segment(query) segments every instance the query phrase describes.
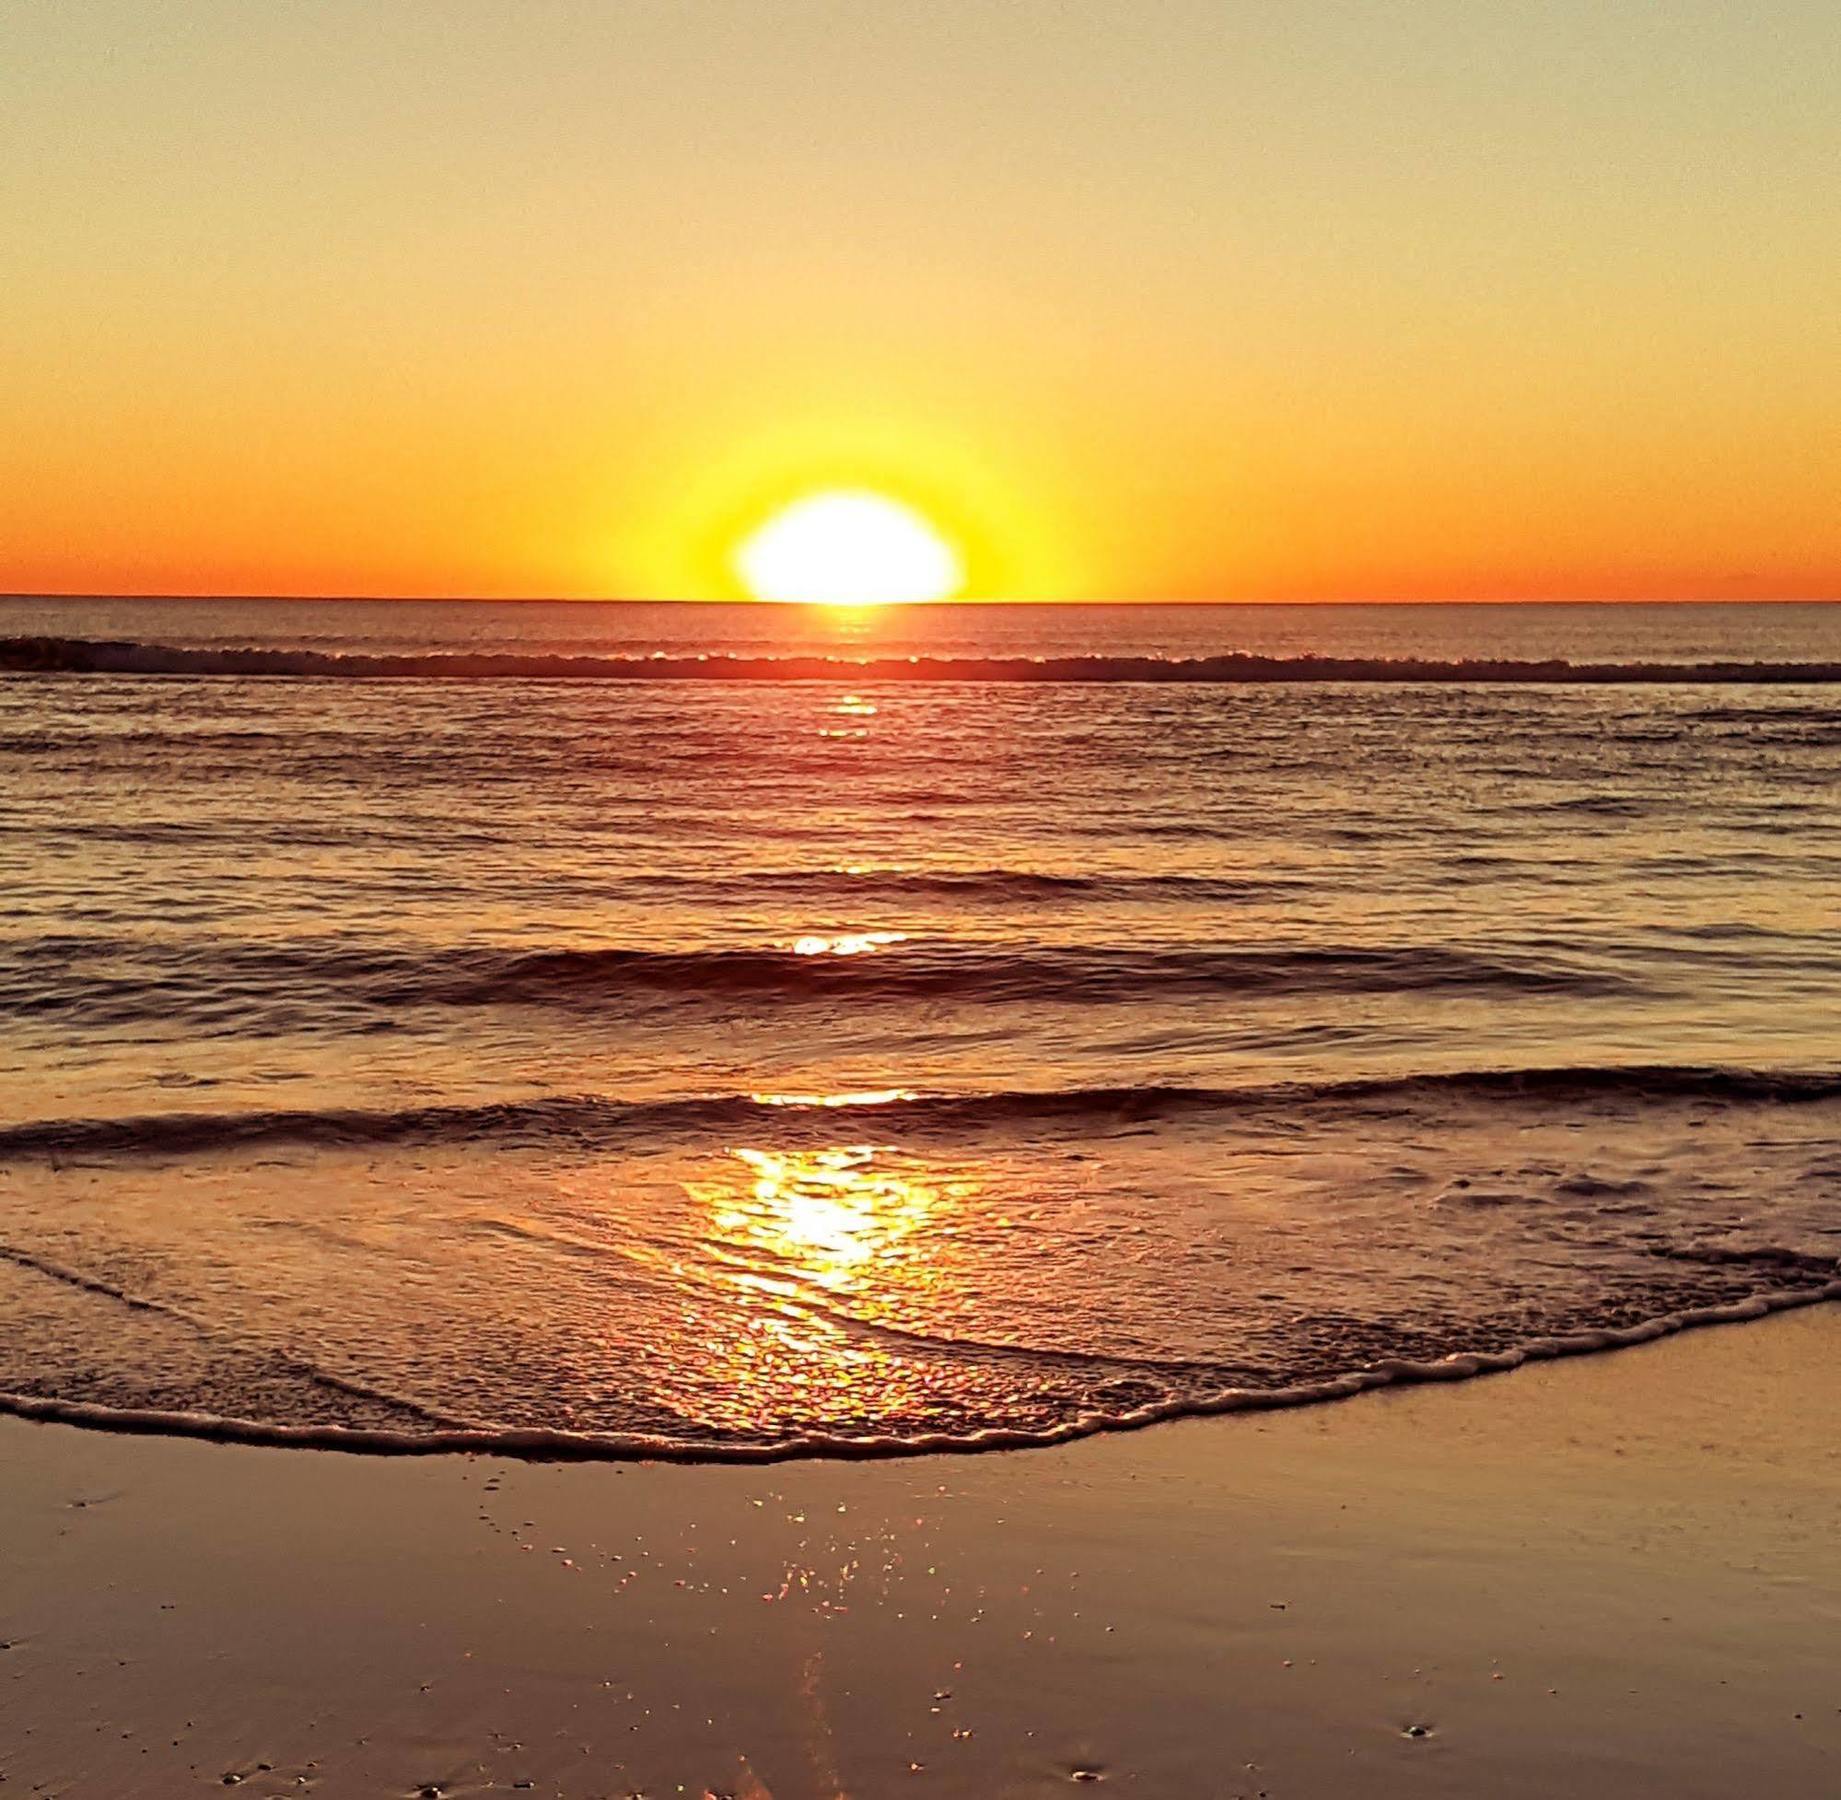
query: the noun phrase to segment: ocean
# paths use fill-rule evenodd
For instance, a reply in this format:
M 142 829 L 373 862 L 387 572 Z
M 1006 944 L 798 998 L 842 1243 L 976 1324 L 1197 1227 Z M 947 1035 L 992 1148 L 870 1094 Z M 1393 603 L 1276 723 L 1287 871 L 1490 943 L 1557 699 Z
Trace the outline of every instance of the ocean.
M 1020 1446 L 1191 1413 L 1332 1397 L 1389 1380 L 1448 1378 L 1841 1292 L 1841 606 L 927 607 L 837 612 L 766 606 L 96 600 L 0 600 L 0 1407 L 39 1417 L 354 1448 L 734 1457 Z

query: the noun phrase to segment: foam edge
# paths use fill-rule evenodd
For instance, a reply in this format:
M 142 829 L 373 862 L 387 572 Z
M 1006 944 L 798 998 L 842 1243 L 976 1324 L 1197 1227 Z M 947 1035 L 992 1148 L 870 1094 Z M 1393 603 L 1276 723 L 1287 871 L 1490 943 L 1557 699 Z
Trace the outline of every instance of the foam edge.
M 1193 1399 L 1161 1402 L 1117 1414 L 1091 1413 L 1041 1431 L 1002 1427 L 966 1434 L 858 1437 L 821 1433 L 764 1443 L 680 1440 L 642 1433 L 590 1433 L 538 1428 L 447 1428 L 421 1433 L 332 1425 L 288 1425 L 179 1410 L 117 1408 L 94 1403 L 0 1392 L 0 1416 L 123 1434 L 178 1437 L 259 1447 L 333 1451 L 376 1456 L 482 1454 L 515 1460 L 764 1464 L 801 1460 L 876 1460 L 933 1454 L 971 1454 L 1052 1447 L 1110 1432 L 1131 1431 L 1181 1418 L 1293 1408 L 1347 1399 L 1379 1388 L 1468 1380 L 1542 1361 L 1632 1347 L 1692 1329 L 1737 1323 L 1841 1298 L 1840 1277 L 1814 1288 L 1772 1291 L 1639 1323 L 1539 1338 L 1501 1352 L 1460 1352 L 1432 1361 L 1390 1358 L 1357 1371 L 1274 1389 L 1231 1388 Z

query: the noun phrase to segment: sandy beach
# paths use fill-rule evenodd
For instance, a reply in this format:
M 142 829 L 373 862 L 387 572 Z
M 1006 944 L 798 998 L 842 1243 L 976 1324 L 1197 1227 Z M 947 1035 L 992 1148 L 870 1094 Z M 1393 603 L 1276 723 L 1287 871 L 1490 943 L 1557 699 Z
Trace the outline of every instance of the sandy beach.
M 1097 1782 L 1144 1795 L 1283 1796 L 1832 1794 L 1841 1750 L 1841 1441 L 1841 1311 L 1818 1308 L 1452 1387 L 1391 1391 L 1293 1413 L 1203 1420 L 1025 1454 L 761 1468 L 523 1464 L 468 1458 L 390 1460 L 111 1436 L 12 1421 L 0 1428 L 0 1768 L 10 1794 L 162 1796 L 229 1784 L 255 1794 L 655 1796 L 1024 1795 Z

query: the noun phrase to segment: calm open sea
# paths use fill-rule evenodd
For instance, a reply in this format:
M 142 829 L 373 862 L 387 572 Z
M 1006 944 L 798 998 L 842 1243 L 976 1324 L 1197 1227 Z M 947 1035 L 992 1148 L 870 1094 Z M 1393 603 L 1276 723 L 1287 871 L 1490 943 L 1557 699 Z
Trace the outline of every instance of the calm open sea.
M 957 607 L 842 614 L 764 607 L 121 601 L 0 601 L 0 1403 L 17 1410 L 356 1445 L 723 1454 L 1010 1443 L 1619 1341 L 1708 1310 L 1841 1293 L 1841 607 Z

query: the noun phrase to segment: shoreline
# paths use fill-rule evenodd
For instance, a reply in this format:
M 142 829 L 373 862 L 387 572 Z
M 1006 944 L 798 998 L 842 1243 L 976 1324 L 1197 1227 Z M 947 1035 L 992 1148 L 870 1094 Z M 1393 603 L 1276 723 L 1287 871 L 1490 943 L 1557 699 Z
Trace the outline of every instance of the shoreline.
M 1614 1355 L 1526 1366 L 1511 1381 L 1378 1389 L 1365 1404 L 1185 1421 L 1027 1455 L 737 1466 L 282 1455 L 273 1450 L 0 1421 L 0 1770 L 21 1793 L 166 1795 L 234 1785 L 254 1794 L 730 1795 L 785 1800 L 892 1794 L 1031 1795 L 1095 1780 L 1140 1794 L 1545 1796 L 1564 1791 L 1712 1798 L 1746 1784 L 1798 1800 L 1831 1792 L 1841 1733 L 1832 1651 L 1841 1627 L 1841 1445 L 1820 1423 L 1841 1413 L 1841 1312 L 1812 1305 L 1735 1332 L 1688 1331 Z
M 772 1443 L 678 1440 L 661 1435 L 593 1433 L 538 1427 L 463 1427 L 413 1432 L 335 1425 L 291 1425 L 187 1411 L 119 1407 L 0 1391 L 0 1416 L 121 1436 L 164 1437 L 258 1448 L 332 1452 L 367 1457 L 493 1456 L 518 1461 L 768 1466 L 801 1461 L 844 1462 L 975 1455 L 1054 1448 L 1189 1420 L 1327 1406 L 1388 1388 L 1447 1384 L 1513 1372 L 1529 1365 L 1605 1354 L 1720 1325 L 1740 1324 L 1841 1299 L 1840 1276 L 1815 1288 L 1770 1291 L 1618 1327 L 1541 1337 L 1501 1352 L 1458 1352 L 1430 1361 L 1393 1357 L 1369 1368 L 1271 1389 L 1230 1389 L 1192 1400 L 1160 1402 L 1123 1414 L 1092 1415 L 1040 1432 L 1000 1427 L 963 1435 L 866 1438 L 817 1433 Z

